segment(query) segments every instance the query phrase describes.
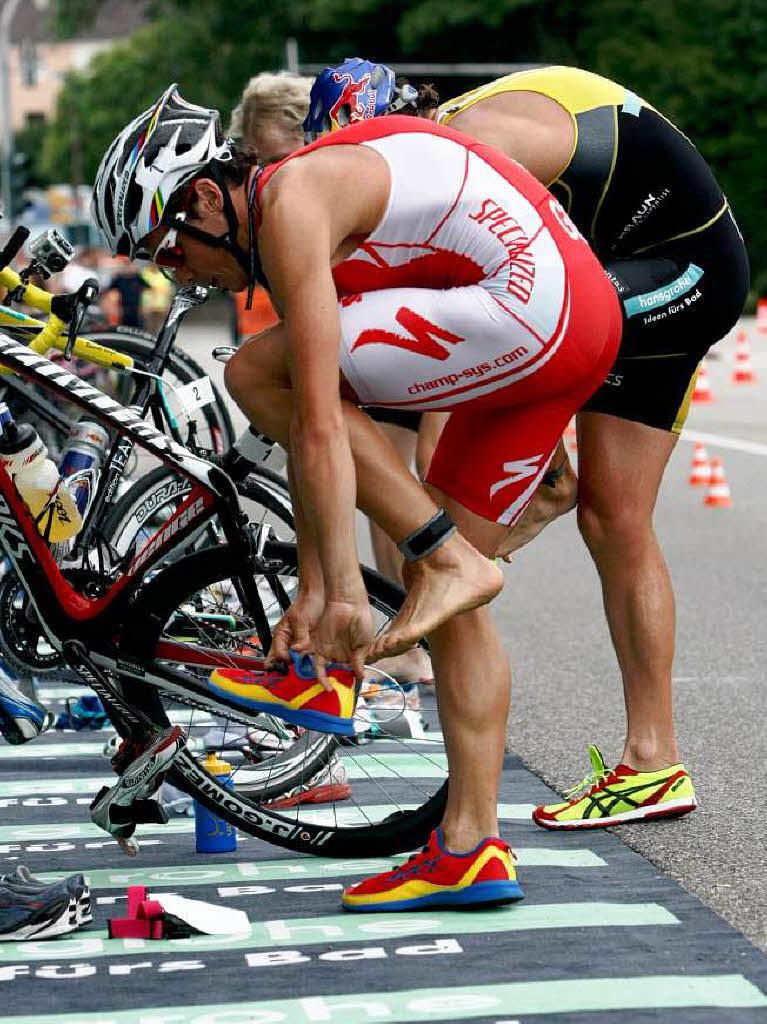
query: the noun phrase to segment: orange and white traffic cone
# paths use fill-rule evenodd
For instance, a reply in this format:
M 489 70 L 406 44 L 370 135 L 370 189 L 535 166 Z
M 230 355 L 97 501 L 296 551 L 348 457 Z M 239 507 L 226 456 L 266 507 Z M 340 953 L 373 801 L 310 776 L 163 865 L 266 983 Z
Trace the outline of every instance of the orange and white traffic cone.
M 704 363 L 701 363 L 698 370 L 695 386 L 692 398 L 692 403 L 712 403 L 714 399 L 711 389 L 707 369 Z
M 696 442 L 689 481 L 689 485 L 694 486 L 709 485 L 711 480 L 711 467 L 710 460 L 704 445 Z
M 716 507 L 727 508 L 732 506 L 732 498 L 729 486 L 725 476 L 722 464 L 720 459 L 715 457 L 712 461 L 711 466 L 711 479 L 709 488 L 705 498 L 705 505 L 711 507 Z
M 762 297 L 757 300 L 756 330 L 760 333 L 767 333 L 767 298 Z
M 738 330 L 736 337 L 736 343 L 735 366 L 732 377 L 733 383 L 755 383 L 757 379 L 756 374 L 753 368 L 751 358 L 751 350 L 747 333 L 742 330 Z

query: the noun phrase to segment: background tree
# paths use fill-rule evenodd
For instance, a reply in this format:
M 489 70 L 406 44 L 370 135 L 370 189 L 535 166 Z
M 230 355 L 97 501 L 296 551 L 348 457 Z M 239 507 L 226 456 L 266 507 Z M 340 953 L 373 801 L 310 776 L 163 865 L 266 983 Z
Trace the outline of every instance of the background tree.
M 247 79 L 259 71 L 283 67 L 285 38 L 297 37 L 302 62 L 333 62 L 357 53 L 396 65 L 403 61 L 440 62 L 567 63 L 596 71 L 625 84 L 672 119 L 693 140 L 714 169 L 730 199 L 749 248 L 756 289 L 767 293 L 767 222 L 764 216 L 764 184 L 767 168 L 767 81 L 762 56 L 767 50 L 767 3 L 763 0 L 569 0 L 399 0 L 395 6 L 387 0 L 294 0 L 290 3 L 253 4 L 251 0 L 155 0 L 153 22 L 116 49 L 98 56 L 86 71 L 70 76 L 61 94 L 55 118 L 46 134 L 41 168 L 55 180 L 65 180 L 71 161 L 73 110 L 77 112 L 82 138 L 82 163 L 86 180 L 91 180 L 103 151 L 128 118 L 149 106 L 170 81 L 179 81 L 184 92 L 196 101 L 222 109 L 226 121 Z M 480 83 L 482 79 L 440 77 L 436 83 L 445 99 Z M 84 11 L 95 9 L 100 0 L 66 0 Z

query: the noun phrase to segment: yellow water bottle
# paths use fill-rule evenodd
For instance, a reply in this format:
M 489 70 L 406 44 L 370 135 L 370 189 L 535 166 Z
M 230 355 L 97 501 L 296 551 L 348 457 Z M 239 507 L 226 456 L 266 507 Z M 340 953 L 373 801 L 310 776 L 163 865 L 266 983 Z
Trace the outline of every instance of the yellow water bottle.
M 34 518 L 41 534 L 51 543 L 68 540 L 76 535 L 82 527 L 82 518 L 74 498 L 63 483 L 55 464 L 49 459 L 46 447 L 33 427 L 10 420 L 4 424 L 0 442 L 0 462 L 13 480 L 23 500 Z

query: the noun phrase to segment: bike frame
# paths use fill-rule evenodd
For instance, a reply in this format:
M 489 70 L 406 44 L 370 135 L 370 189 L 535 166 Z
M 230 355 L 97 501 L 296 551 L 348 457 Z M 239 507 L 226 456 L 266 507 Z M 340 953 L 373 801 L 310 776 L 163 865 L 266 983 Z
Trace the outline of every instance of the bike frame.
M 130 435 L 124 434 L 116 438 L 106 456 L 100 471 L 98 484 L 83 529 L 75 542 L 71 557 L 80 556 L 95 540 L 107 506 L 113 501 L 134 446 Z M 155 375 L 161 375 L 165 368 L 181 322 L 189 311 L 207 301 L 207 291 L 192 286 L 179 291 L 174 298 L 164 324 L 155 342 L 155 351 L 143 370 Z M 157 410 L 151 408 L 154 400 L 164 401 L 157 386 L 158 382 L 151 377 L 145 379 L 135 387 L 130 408 L 142 416 L 152 410 L 156 425 L 160 423 Z M 171 428 L 175 430 L 176 438 L 180 442 L 180 437 L 166 407 Z
M 272 637 L 254 577 L 255 572 L 269 573 L 268 566 L 259 563 L 244 513 L 240 509 L 236 488 L 223 471 L 185 449 L 125 407 L 55 363 L 0 334 L 0 364 L 82 408 L 107 427 L 152 454 L 192 483 L 192 490 L 177 510 L 143 546 L 120 576 L 98 597 L 85 597 L 67 582 L 7 472 L 0 466 L 0 547 L 21 579 L 51 646 L 66 654 L 66 644 L 76 643 L 100 667 L 194 697 L 212 708 L 224 704 L 244 717 L 242 706 L 210 694 L 204 684 L 195 682 L 156 661 L 161 658 L 200 667 L 213 667 L 221 662 L 221 653 L 166 640 L 137 657 L 135 637 L 142 634 L 140 593 L 147 572 L 215 516 L 242 572 L 234 580 L 253 616 L 260 642 L 266 651 Z M 227 655 L 228 664 L 251 669 L 261 664 L 259 659 L 242 655 Z M 273 584 L 276 596 L 280 589 L 276 579 Z
M 165 369 L 181 323 L 189 311 L 204 303 L 209 295 L 206 289 L 190 286 L 179 291 L 174 298 L 165 321 L 155 341 L 154 351 L 141 369 L 150 375 L 134 385 L 129 407 L 143 416 L 151 412 L 156 426 L 163 427 L 159 408 L 162 404 L 173 438 L 181 443 L 181 436 L 154 377 L 161 376 Z M 82 556 L 95 542 L 108 505 L 113 501 L 134 446 L 129 436 L 123 435 L 115 438 L 98 473 L 98 483 L 83 526 L 69 555 L 70 562 Z M 20 395 L 33 413 L 44 418 L 56 429 L 65 433 L 71 424 L 53 404 L 11 379 L 6 379 L 4 386 Z M 27 329 L 33 334 L 44 327 L 44 323 L 0 305 L 0 329 L 5 321 L 16 328 Z M 131 367 L 124 367 L 128 371 L 135 367 L 131 360 Z

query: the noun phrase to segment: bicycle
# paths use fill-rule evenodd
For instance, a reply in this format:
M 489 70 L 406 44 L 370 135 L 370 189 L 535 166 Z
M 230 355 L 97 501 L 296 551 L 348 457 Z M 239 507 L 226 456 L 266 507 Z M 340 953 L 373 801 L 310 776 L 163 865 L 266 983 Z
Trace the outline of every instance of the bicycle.
M 53 295 L 27 282 L 28 272 L 17 273 L 9 266 L 30 233 L 22 227 L 16 230 L 0 253 L 0 286 L 9 290 L 5 305 L 0 305 L 0 326 L 11 336 L 25 339 L 35 351 L 60 350 L 65 361 L 79 360 L 77 375 L 96 375 L 95 382 L 126 404 L 143 401 L 159 429 L 164 429 L 178 441 L 219 453 L 228 449 L 236 438 L 223 396 L 211 382 L 210 401 L 187 415 L 188 434 L 184 439 L 162 382 L 175 393 L 182 387 L 199 385 L 205 373 L 191 356 L 173 347 L 179 327 L 187 313 L 207 301 L 206 289 L 186 289 L 175 297 L 158 338 L 130 328 L 93 328 L 81 331 L 79 325 L 97 288 L 96 281 L 86 283 L 75 296 Z M 38 428 L 55 460 L 60 453 L 72 422 L 72 407 L 57 407 L 41 392 L 6 377 L 6 399 L 14 412 L 22 408 Z M 11 308 L 10 302 L 26 304 L 49 315 L 48 324 Z M 143 376 L 144 394 L 140 396 L 135 380 Z
M 166 704 L 177 702 L 235 724 L 240 729 L 258 728 L 259 717 L 224 697 L 213 695 L 207 686 L 207 674 L 218 665 L 258 670 L 271 641 L 271 623 L 289 604 L 288 590 L 295 587 L 298 570 L 296 546 L 272 539 L 266 526 L 251 528 L 241 509 L 235 485 L 220 468 L 186 450 L 130 410 L 27 347 L 0 334 L 0 365 L 74 403 L 116 434 L 152 454 L 191 483 L 192 489 L 177 511 L 127 563 L 116 569 L 98 567 L 61 571 L 6 472 L 0 468 L 0 546 L 29 596 L 37 631 L 99 696 L 122 735 L 145 737 L 150 729 L 167 727 Z M 207 807 L 245 831 L 291 850 L 333 856 L 378 856 L 405 851 L 423 843 L 442 817 L 446 796 L 443 764 L 423 747 L 405 744 L 412 758 L 404 779 L 388 763 L 385 767 L 395 778 L 391 783 L 373 773 L 370 783 L 389 800 L 379 821 L 361 807 L 354 808 L 357 824 L 348 824 L 348 809 L 312 811 L 296 804 L 295 815 L 268 808 L 274 790 L 285 792 L 285 777 L 274 783 L 281 761 L 279 755 L 265 765 L 238 765 L 234 792 L 198 764 L 187 745 L 168 772 L 172 781 Z M 370 600 L 381 628 L 397 613 L 403 595 L 394 585 L 368 570 L 363 570 Z M 294 778 L 306 779 L 318 765 L 326 764 L 333 740 L 318 751 L 294 743 L 287 752 Z M 168 552 L 181 546 L 215 516 L 224 542 L 165 563 Z M 233 611 L 227 595 L 236 595 L 237 609 L 225 623 L 205 609 L 204 594 Z M 0 596 L 0 619 L 5 623 L 17 610 Z M 364 754 L 354 757 L 355 770 L 372 774 Z M 416 779 L 427 779 L 425 785 L 414 785 L 412 755 L 425 758 L 415 769 Z M 381 755 L 370 755 L 372 766 L 382 763 Z M 415 792 L 423 802 L 412 807 Z
M 172 414 L 159 380 L 167 365 L 180 324 L 188 312 L 207 300 L 207 290 L 198 288 L 183 289 L 176 295 L 157 339 L 138 338 L 126 331 L 96 332 L 102 340 L 116 341 L 124 348 L 147 347 L 144 369 L 138 370 L 132 357 L 77 333 L 77 327 L 95 290 L 95 281 L 72 296 L 54 296 L 31 285 L 12 270 L 0 269 L 0 283 L 13 287 L 13 298 L 50 312 L 47 325 L 0 305 L 0 324 L 4 313 L 14 319 L 14 334 L 25 341 L 33 351 L 44 352 L 50 348 L 81 355 L 88 365 L 95 359 L 100 367 L 114 366 L 143 376 L 124 398 L 143 415 L 151 412 L 158 429 L 167 424 L 176 443 L 182 441 L 180 424 Z M 120 488 L 134 445 L 117 437 L 95 477 L 84 526 L 74 544 L 64 552 L 71 563 L 81 557 L 84 567 L 95 545 L 113 560 L 124 558 L 139 543 L 142 532 L 168 518 L 190 487 L 164 466 L 149 472 L 118 498 Z M 262 511 L 260 520 L 284 525 L 291 536 L 294 527 L 287 485 L 275 472 L 240 457 L 239 448 L 228 445 L 224 465 L 236 478 L 242 496 Z M 0 649 L 13 669 L 23 675 L 46 675 L 60 670 L 61 662 L 47 649 L 42 655 L 20 660 L 0 629 Z M 36 390 L 6 375 L 5 381 L 18 397 L 14 410 L 16 416 L 42 412 L 55 423 L 62 414 Z M 231 422 L 222 400 L 213 393 L 213 405 L 217 410 L 217 441 L 231 441 Z M 0 255 L 0 266 L 15 254 L 29 232 L 19 228 Z M 207 450 L 200 442 L 193 421 L 186 440 L 198 454 Z M 14 592 L 13 578 L 4 580 L 4 592 Z M 272 442 L 265 446 L 256 443 L 260 454 L 267 454 Z M 71 417 L 66 417 L 59 429 L 68 431 Z

